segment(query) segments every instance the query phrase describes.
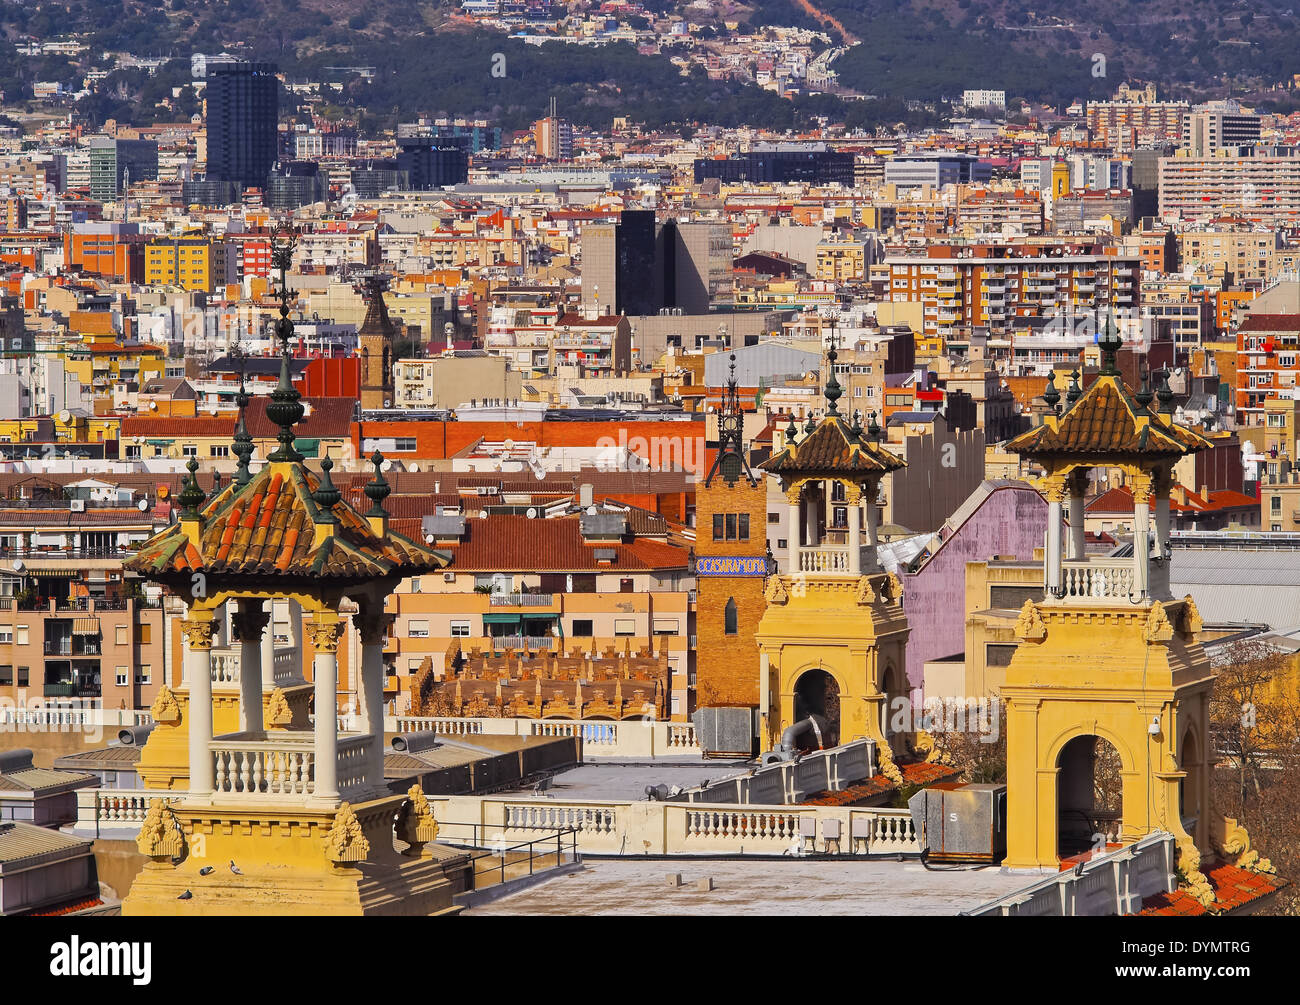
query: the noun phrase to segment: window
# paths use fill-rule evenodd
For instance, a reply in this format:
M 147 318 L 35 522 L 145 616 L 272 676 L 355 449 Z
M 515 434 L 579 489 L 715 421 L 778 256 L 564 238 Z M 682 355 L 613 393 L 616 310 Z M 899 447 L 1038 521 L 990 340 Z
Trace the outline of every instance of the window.
M 18 666 L 17 671 L 16 687 L 25 687 L 29 686 L 29 667 L 23 666 Z
M 13 665 L 0 665 L 0 686 L 12 686 L 13 682 Z
M 150 664 L 142 664 L 137 668 L 136 679 L 136 684 L 147 685 L 151 683 L 152 672 Z
M 632 578 L 621 578 L 619 582 L 619 593 L 630 593 L 634 592 L 634 584 Z
M 408 637 L 413 638 L 427 638 L 429 635 L 429 625 L 427 620 L 413 620 L 408 623 Z
M 138 642 L 141 644 L 150 644 L 152 640 L 152 626 L 149 624 L 142 624 L 138 626 L 137 635 Z
M 423 661 L 419 659 L 408 659 L 408 673 L 413 673 L 418 671 Z
M 229 447 L 225 445 L 212 445 L 210 448 L 210 456 L 223 458 L 229 456 Z
M 122 687 L 127 686 L 129 679 L 129 672 L 127 666 L 117 666 L 115 675 L 116 686 Z
M 767 524 L 776 524 L 780 522 L 780 514 L 775 511 L 767 513 Z
M 1017 646 L 1013 644 L 987 644 L 986 649 L 986 667 L 1008 667 Z
M 677 619 L 653 619 L 653 633 L 656 635 L 679 635 L 679 623 Z
M 182 446 L 182 456 L 189 458 L 197 458 L 197 446 L 192 444 L 188 444 Z
M 636 634 L 635 619 L 616 619 L 614 623 L 616 637 L 632 636 Z
M 411 584 L 410 593 L 421 593 L 421 580 L 417 577 L 411 579 L 410 584 Z
M 724 514 L 718 513 L 713 515 L 713 540 L 718 541 L 724 539 Z
M 20 645 L 25 645 L 29 644 L 29 626 L 20 624 L 15 627 L 15 634 L 14 643 Z
M 740 513 L 738 517 L 739 524 L 738 539 L 742 541 L 749 541 L 749 535 L 750 515 L 747 513 Z
M 726 532 L 726 540 L 737 540 L 737 514 L 731 513 L 725 514 Z
M 724 633 L 729 636 L 733 636 L 738 634 L 738 609 L 733 597 L 729 597 L 724 609 Z
M 11 644 L 13 641 L 13 626 L 0 626 L 0 644 Z
M 138 445 L 127 445 L 125 453 L 126 459 L 131 460 L 137 460 L 141 458 L 141 447 Z
M 1281 514 L 1281 504 L 1282 500 L 1280 495 L 1272 495 L 1270 502 L 1270 509 L 1272 514 Z
M 115 644 L 119 646 L 124 646 L 129 644 L 128 631 L 128 627 L 124 625 L 120 625 L 115 627 Z
M 572 622 L 572 635 L 576 637 L 588 638 L 594 635 L 592 619 L 575 620 Z
M 408 438 L 394 438 L 392 450 L 395 452 L 414 452 L 416 449 L 416 439 L 412 437 Z
M 450 635 L 453 637 L 469 637 L 471 632 L 469 621 L 452 621 L 450 625 Z

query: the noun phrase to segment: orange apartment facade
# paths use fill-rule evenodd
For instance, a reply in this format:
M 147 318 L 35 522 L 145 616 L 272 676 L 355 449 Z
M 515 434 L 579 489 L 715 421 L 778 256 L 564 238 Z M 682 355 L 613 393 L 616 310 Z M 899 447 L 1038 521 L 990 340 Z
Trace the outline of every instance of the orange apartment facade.
M 1300 364 L 1300 314 L 1252 314 L 1248 314 L 1237 331 L 1237 378 L 1235 394 L 1238 422 L 1243 425 L 1258 425 L 1264 422 L 1265 401 L 1294 396 Z
M 1140 294 L 1141 258 L 1110 253 L 1099 247 L 1088 253 L 1074 247 L 1033 245 L 1015 246 L 973 245 L 967 248 L 929 247 L 926 257 L 887 257 L 890 276 L 889 299 L 895 303 L 923 303 L 923 336 L 951 338 L 958 328 L 987 327 L 993 336 L 1009 335 L 1016 317 L 1051 316 L 1060 313 L 1089 314 L 1099 310 L 1136 311 Z

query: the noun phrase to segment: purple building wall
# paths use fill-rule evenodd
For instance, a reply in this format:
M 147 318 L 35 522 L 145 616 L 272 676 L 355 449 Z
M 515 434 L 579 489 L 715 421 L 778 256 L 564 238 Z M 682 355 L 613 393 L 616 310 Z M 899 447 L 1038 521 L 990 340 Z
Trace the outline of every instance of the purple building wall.
M 927 661 L 962 653 L 965 645 L 965 581 L 967 561 L 985 561 L 997 556 L 1012 557 L 1021 561 L 1032 561 L 1034 549 L 1043 545 L 1047 527 L 1048 503 L 1037 491 L 1022 481 L 1003 480 L 984 482 L 940 531 L 944 540 L 925 565 L 915 574 L 904 575 L 904 606 L 911 628 L 906 655 L 906 671 L 910 688 L 916 690 L 923 688 L 923 667 Z M 974 504 L 974 512 L 964 513 Z

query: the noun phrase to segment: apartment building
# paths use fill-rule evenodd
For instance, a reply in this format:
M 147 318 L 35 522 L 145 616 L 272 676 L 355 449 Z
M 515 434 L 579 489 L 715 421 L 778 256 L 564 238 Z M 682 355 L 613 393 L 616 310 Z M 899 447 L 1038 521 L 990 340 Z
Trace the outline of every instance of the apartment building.
M 1265 401 L 1294 396 L 1297 375 L 1300 371 L 1300 314 L 1261 314 L 1249 313 L 1237 330 L 1237 379 L 1235 403 L 1239 425 L 1262 424 L 1265 420 Z
M 693 684 L 694 583 L 687 546 L 671 543 L 663 518 L 635 510 L 624 512 L 606 510 L 550 517 L 540 514 L 493 512 L 481 517 L 476 509 L 457 503 L 419 521 L 425 540 L 454 557 L 446 572 L 406 580 L 387 600 L 386 611 L 394 618 L 385 655 L 395 677 L 393 695 L 399 709 L 410 707 L 410 679 L 427 657 L 433 660 L 435 677 L 441 676 L 445 654 L 454 642 L 465 651 L 502 652 L 522 649 L 567 652 L 576 644 L 585 652 L 667 650 L 671 676 L 671 716 L 683 720 L 689 711 L 689 691 Z
M 921 303 L 923 307 L 923 335 L 951 338 L 959 327 L 988 327 L 990 336 L 1009 335 L 1016 317 L 1049 316 L 1056 313 L 1086 314 L 1109 310 L 1127 310 L 1137 307 L 1141 265 L 1138 257 L 1115 254 L 1096 246 L 973 245 L 961 248 L 930 246 L 925 256 L 892 256 L 885 259 L 890 271 L 889 300 L 894 303 Z
M 1162 217 L 1192 219 L 1229 215 L 1272 227 L 1300 223 L 1300 152 L 1270 152 L 1264 147 L 1257 151 L 1243 157 L 1225 149 L 1213 155 L 1191 156 L 1182 151 L 1174 157 L 1161 158 L 1159 165 L 1159 212 Z
M 1007 190 L 993 190 L 978 188 L 959 193 L 956 223 L 958 229 L 973 234 L 1034 235 L 1042 233 L 1044 222 L 1043 202 L 1038 194 L 1021 189 Z
M 186 290 L 219 293 L 228 285 L 237 281 L 236 252 L 224 242 L 198 237 L 156 239 L 146 244 L 144 280 L 148 285 L 178 287 Z
M 1180 263 L 1185 268 L 1196 268 L 1225 269 L 1232 282 L 1238 284 L 1249 281 L 1270 282 L 1275 272 L 1275 256 L 1282 246 L 1281 234 L 1271 229 L 1222 223 L 1187 230 L 1177 235 Z

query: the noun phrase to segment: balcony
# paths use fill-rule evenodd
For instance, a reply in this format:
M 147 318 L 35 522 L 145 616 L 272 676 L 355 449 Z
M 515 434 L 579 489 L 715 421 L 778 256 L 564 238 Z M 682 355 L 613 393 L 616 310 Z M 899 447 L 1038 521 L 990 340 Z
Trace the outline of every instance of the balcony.
M 555 601 L 552 593 L 495 593 L 490 595 L 490 607 L 508 607 L 512 606 L 525 607 L 551 607 Z
M 1090 559 L 1082 561 L 1063 561 L 1062 566 L 1062 576 L 1064 591 L 1064 600 L 1074 602 L 1091 600 L 1109 602 L 1120 600 L 1132 603 L 1138 596 L 1134 560 Z
M 313 732 L 309 730 L 288 730 L 275 733 L 235 734 L 214 738 L 210 747 L 214 771 L 214 797 L 239 802 L 271 802 L 313 795 L 315 788 L 315 753 Z M 371 743 L 383 741 L 364 734 L 340 734 L 337 741 L 336 774 L 340 799 L 347 800 L 364 796 L 368 790 L 365 774 Z

